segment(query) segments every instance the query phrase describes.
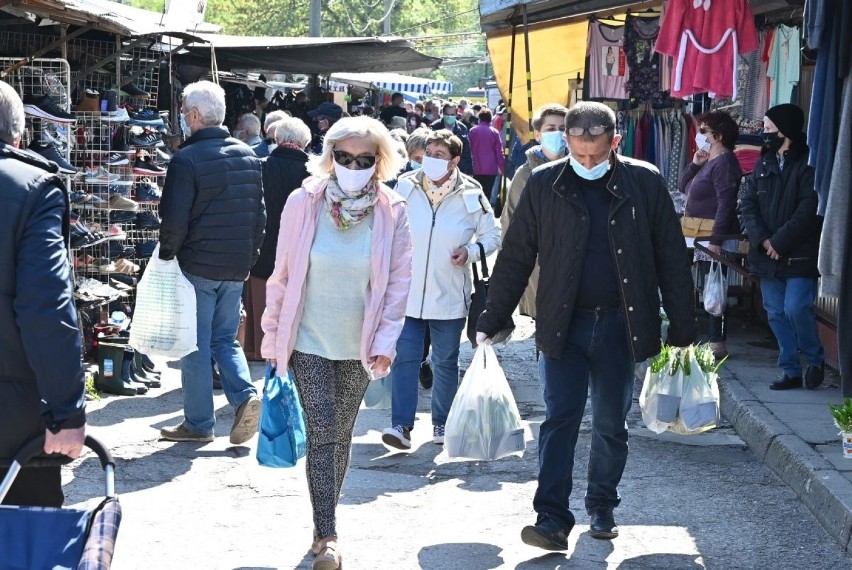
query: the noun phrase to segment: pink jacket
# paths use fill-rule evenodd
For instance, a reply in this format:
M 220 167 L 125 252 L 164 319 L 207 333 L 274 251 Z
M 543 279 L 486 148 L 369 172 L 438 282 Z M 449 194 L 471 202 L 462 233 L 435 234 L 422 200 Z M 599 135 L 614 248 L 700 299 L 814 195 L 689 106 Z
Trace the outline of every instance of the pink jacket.
M 504 157 L 502 140 L 499 132 L 488 123 L 481 122 L 469 130 L 469 137 L 474 166 L 473 175 L 496 175 L 503 173 Z M 486 195 L 490 195 L 490 189 L 484 189 Z
M 275 268 L 267 283 L 266 308 L 261 321 L 264 336 L 260 352 L 265 359 L 277 359 L 279 373 L 283 375 L 293 350 L 304 306 L 305 290 L 310 254 L 319 216 L 324 203 L 324 194 L 327 181 L 311 177 L 288 198 L 282 213 L 276 255 Z M 360 353 L 362 363 L 369 372 L 368 358 L 376 356 L 388 356 L 392 362 L 396 355 L 396 342 L 402 330 L 411 278 L 412 246 L 406 204 L 401 196 L 382 184 L 379 200 L 374 212 L 371 252 L 371 270 L 369 291 L 365 291 L 366 301 Z M 335 275 L 329 275 L 327 279 L 335 279 Z

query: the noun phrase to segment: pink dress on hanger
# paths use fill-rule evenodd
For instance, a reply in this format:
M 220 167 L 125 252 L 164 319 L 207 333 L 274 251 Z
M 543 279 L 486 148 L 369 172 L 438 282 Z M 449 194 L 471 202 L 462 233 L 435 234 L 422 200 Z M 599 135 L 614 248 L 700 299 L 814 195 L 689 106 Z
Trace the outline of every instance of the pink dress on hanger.
M 737 98 L 737 55 L 759 49 L 758 37 L 748 0 L 669 0 L 656 44 L 656 50 L 674 57 L 671 92 L 671 96 L 684 98 L 693 94 L 707 92 L 714 98 Z

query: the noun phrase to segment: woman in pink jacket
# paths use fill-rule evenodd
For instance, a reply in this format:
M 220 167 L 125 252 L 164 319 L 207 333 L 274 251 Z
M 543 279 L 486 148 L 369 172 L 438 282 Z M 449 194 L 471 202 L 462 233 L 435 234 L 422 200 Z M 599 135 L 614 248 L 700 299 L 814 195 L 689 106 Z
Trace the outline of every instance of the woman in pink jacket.
M 261 322 L 264 333 L 261 352 L 282 376 L 289 366 L 301 399 L 307 427 L 306 467 L 314 520 L 313 569 L 332 570 L 340 567 L 335 514 L 343 480 L 348 469 L 353 429 L 358 409 L 370 380 L 386 375 L 396 354 L 395 345 L 403 325 L 411 275 L 412 247 L 406 205 L 401 197 L 381 182 L 395 177 L 402 160 L 385 126 L 370 117 L 341 118 L 325 135 L 322 153 L 309 162 L 308 170 L 313 175 L 288 199 L 282 214 L 274 271 L 267 283 L 267 305 Z

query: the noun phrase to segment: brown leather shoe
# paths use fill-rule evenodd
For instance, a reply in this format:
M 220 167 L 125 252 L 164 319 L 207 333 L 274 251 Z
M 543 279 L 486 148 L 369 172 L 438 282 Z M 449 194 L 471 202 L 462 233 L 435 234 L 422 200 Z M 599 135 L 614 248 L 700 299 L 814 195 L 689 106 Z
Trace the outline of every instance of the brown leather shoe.
M 312 566 L 312 570 L 337 570 L 341 568 L 341 557 L 336 536 L 330 536 L 321 539 L 318 545 L 320 549 L 313 562 Z

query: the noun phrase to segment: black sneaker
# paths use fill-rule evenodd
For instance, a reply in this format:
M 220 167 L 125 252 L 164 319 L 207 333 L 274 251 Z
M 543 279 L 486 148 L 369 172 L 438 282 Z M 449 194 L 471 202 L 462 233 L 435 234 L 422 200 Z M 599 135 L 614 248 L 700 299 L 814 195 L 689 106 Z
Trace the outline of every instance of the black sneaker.
M 26 95 L 23 100 L 25 113 L 29 115 L 61 123 L 72 123 L 76 122 L 76 117 L 72 114 L 67 112 L 62 109 L 53 101 L 49 95 Z
M 152 230 L 160 228 L 160 219 L 152 212 L 145 211 L 137 214 L 135 225 L 136 229 L 143 230 Z
M 163 119 L 156 110 L 150 109 L 143 109 L 136 112 L 130 113 L 130 124 L 134 125 L 154 127 L 159 127 L 164 125 Z
M 770 384 L 770 390 L 784 390 L 801 388 L 803 384 L 803 381 L 801 377 L 791 377 L 784 374 L 782 377 Z
M 613 508 L 598 508 L 591 513 L 590 534 L 593 538 L 600 539 L 611 539 L 616 538 L 619 534 L 619 530 L 614 520 L 613 512 Z
M 150 93 L 147 92 L 141 89 L 132 83 L 129 82 L 120 87 L 120 93 L 128 97 L 150 97 Z
M 567 527 L 559 521 L 548 515 L 539 515 L 538 519 L 535 525 L 526 526 L 522 529 L 521 536 L 522 541 L 526 544 L 547 550 L 554 551 L 560 551 L 568 549 L 567 537 L 574 525 L 573 521 Z
M 130 152 L 132 149 L 128 146 L 126 137 L 125 128 L 120 126 L 120 127 L 116 129 L 111 138 L 111 147 L 114 152 L 125 153 Z
M 105 162 L 108 166 L 120 166 L 129 164 L 129 159 L 125 153 L 117 152 L 110 153 Z
M 53 144 L 45 144 L 39 141 L 34 140 L 29 146 L 28 149 L 38 154 L 42 157 L 56 164 L 59 168 L 59 172 L 65 174 L 76 174 L 77 169 L 72 165 L 61 155 L 59 153 Z
M 146 259 L 151 257 L 157 245 L 156 241 L 139 242 L 135 246 L 136 253 L 136 257 L 140 259 Z
M 141 134 L 135 134 L 131 133 L 127 139 L 128 144 L 140 147 L 150 147 L 155 146 L 159 143 L 163 143 L 161 137 L 158 133 L 143 131 Z
M 136 216 L 136 212 L 128 210 L 111 210 L 109 214 L 109 223 L 122 223 L 131 222 L 135 220 Z
M 163 176 L 167 173 L 165 169 L 155 164 L 149 156 L 137 157 L 134 165 L 133 172 L 137 174 L 152 176 Z
M 135 198 L 137 202 L 146 203 L 158 203 L 161 199 L 161 193 L 156 185 L 149 181 L 145 181 L 138 184 L 135 189 Z

